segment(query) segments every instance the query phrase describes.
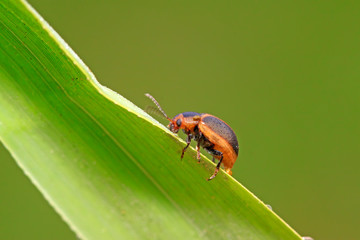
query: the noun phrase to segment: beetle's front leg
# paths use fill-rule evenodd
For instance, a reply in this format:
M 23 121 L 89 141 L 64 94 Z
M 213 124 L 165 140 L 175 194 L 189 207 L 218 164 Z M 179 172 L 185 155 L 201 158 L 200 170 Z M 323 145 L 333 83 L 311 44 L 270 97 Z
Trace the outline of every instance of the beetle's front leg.
M 191 142 L 191 137 L 192 139 L 191 134 L 188 134 L 186 142 L 187 142 L 187 145 L 183 148 L 181 156 L 181 160 L 182 159 L 186 150 L 189 146 Z

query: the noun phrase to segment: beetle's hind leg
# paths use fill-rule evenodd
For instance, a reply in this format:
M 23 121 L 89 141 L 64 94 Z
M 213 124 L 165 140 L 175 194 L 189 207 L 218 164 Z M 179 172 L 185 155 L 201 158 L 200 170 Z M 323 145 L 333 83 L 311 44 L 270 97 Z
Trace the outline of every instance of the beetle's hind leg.
M 220 168 L 223 158 L 223 153 L 214 149 L 208 149 L 209 152 L 214 156 L 220 156 L 220 160 L 216 166 L 215 170 L 213 174 L 208 180 L 209 181 L 216 177 L 217 174 Z

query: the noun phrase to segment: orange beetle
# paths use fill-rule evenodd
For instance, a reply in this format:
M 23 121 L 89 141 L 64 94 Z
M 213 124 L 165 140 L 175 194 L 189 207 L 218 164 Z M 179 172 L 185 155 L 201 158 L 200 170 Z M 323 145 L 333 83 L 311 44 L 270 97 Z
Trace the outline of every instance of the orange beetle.
M 171 132 L 177 133 L 181 128 L 187 136 L 187 145 L 182 149 L 181 159 L 193 139 L 198 142 L 196 148 L 197 152 L 197 158 L 200 162 L 200 147 L 202 147 L 213 156 L 213 163 L 216 157 L 219 161 L 213 174 L 208 180 L 215 178 L 219 170 L 221 164 L 223 164 L 227 173 L 231 175 L 232 171 L 231 170 L 238 156 L 239 147 L 237 138 L 234 132 L 229 125 L 228 125 L 222 120 L 210 114 L 193 112 L 186 112 L 178 114 L 172 120 L 168 117 L 154 97 L 149 94 L 144 94 L 153 101 L 161 112 L 170 122 L 168 126 Z

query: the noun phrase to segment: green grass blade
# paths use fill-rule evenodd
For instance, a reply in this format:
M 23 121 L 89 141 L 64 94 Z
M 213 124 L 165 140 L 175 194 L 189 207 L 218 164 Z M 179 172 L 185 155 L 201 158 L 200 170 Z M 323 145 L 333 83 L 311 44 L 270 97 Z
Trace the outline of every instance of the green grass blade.
M 214 171 L 214 165 L 207 159 L 203 158 L 199 165 L 194 157 L 196 153 L 191 149 L 185 155 L 184 161 L 180 161 L 180 152 L 185 144 L 141 110 L 119 95 L 99 84 L 89 70 L 63 41 L 32 8 L 22 1 L 2 0 L 0 4 L 0 138 L 19 165 L 62 217 L 80 238 L 89 239 L 293 239 L 300 239 L 299 235 L 247 190 L 232 178 L 222 172 L 211 182 L 205 181 Z

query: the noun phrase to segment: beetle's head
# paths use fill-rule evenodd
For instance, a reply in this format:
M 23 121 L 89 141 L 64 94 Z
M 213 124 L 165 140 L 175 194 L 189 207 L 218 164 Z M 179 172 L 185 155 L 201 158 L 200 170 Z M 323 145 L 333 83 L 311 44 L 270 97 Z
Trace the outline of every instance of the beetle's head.
M 178 132 L 181 127 L 182 123 L 182 118 L 183 118 L 182 114 L 179 114 L 174 117 L 174 118 L 170 120 L 170 122 L 168 126 L 169 130 L 175 133 L 179 133 Z

